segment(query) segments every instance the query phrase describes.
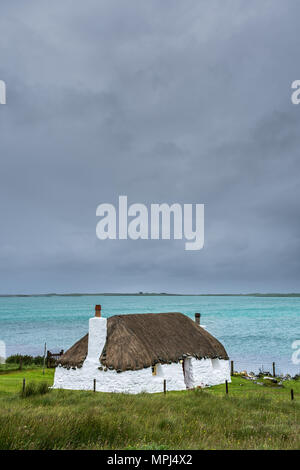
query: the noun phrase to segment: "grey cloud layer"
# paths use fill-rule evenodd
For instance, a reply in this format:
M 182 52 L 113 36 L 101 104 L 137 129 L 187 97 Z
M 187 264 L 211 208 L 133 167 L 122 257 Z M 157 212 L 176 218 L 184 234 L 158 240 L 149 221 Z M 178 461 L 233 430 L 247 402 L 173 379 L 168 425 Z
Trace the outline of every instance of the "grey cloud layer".
M 300 107 L 290 104 L 291 82 L 299 77 L 298 51 L 300 41 L 297 22 L 300 6 L 296 0 L 286 5 L 280 1 L 217 1 L 209 2 L 152 1 L 146 2 L 88 1 L 42 2 L 22 0 L 1 5 L 0 28 L 0 78 L 8 83 L 8 105 L 0 107 L 1 168 L 0 179 L 0 265 L 1 293 L 65 291 L 135 291 L 144 290 L 192 292 L 265 291 L 299 291 L 299 143 Z M 185 252 L 183 242 L 149 241 L 100 242 L 95 235 L 97 205 L 102 202 L 117 202 L 118 194 L 127 194 L 130 202 L 197 202 L 206 204 L 205 249 L 197 253 Z

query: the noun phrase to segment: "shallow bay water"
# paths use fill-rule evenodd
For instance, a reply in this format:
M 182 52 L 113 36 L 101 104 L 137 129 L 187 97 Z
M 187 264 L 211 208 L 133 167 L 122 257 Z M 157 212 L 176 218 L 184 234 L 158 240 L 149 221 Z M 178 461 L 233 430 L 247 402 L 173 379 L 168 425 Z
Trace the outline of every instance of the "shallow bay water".
M 45 341 L 49 350 L 54 351 L 65 350 L 88 331 L 88 320 L 94 313 L 95 304 L 102 304 L 102 316 L 108 317 L 115 314 L 172 312 L 181 312 L 193 318 L 196 311 L 201 313 L 201 324 L 205 325 L 208 331 L 218 338 L 224 345 L 231 359 L 235 361 L 236 369 L 257 371 L 261 368 L 270 371 L 274 360 L 278 372 L 295 374 L 300 372 L 300 364 L 292 364 L 292 343 L 300 338 L 300 298 L 294 297 L 196 296 L 104 296 L 1 297 L 0 299 L 0 341 L 5 341 L 7 355 L 15 353 L 42 355 Z

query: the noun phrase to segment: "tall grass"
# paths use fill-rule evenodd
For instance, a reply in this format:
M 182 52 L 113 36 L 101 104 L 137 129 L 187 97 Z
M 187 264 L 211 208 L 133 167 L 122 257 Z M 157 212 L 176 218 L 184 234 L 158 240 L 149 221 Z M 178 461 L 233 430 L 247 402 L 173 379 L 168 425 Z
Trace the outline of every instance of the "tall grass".
M 50 390 L 44 382 L 52 383 L 54 370 L 47 368 L 44 375 L 42 369 L 12 372 L 0 376 L 0 449 L 300 449 L 300 381 L 287 381 L 282 388 L 263 387 L 238 377 L 234 377 L 229 385 L 229 395 L 225 396 L 225 386 L 221 385 L 207 389 L 183 392 L 169 392 L 165 394 L 145 394 L 135 395 L 96 393 L 85 391 Z M 20 397 L 20 391 L 24 376 L 26 380 L 26 397 Z M 295 400 L 291 402 L 290 395 L 291 387 L 295 393 Z
M 25 389 L 23 389 L 23 385 L 20 391 L 20 396 L 23 398 L 36 395 L 43 395 L 50 392 L 50 387 L 48 383 L 44 381 L 45 382 L 36 382 L 32 381 L 25 385 Z
M 208 391 L 170 392 L 165 396 L 161 394 L 149 394 L 132 395 L 54 390 L 49 394 L 32 394 L 27 402 L 15 395 L 1 402 L 0 417 L 0 449 L 7 449 L 241 449 L 295 449 L 300 447 L 299 426 L 299 403 L 281 399 L 280 395 L 268 396 L 264 393 L 246 394 L 235 396 L 229 396 L 213 394 Z

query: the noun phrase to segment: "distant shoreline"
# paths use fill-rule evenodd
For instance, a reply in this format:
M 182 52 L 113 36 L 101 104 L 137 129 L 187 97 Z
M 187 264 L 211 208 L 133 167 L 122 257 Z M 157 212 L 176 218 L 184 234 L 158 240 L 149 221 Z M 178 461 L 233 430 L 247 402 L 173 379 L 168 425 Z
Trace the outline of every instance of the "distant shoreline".
M 0 294 L 0 298 L 16 298 L 39 297 L 70 297 L 93 296 L 157 296 L 182 296 L 205 297 L 213 297 L 217 296 L 226 297 L 300 297 L 300 293 L 248 293 L 244 294 L 240 293 L 220 294 L 194 294 L 154 293 L 145 293 L 142 292 L 138 293 L 65 293 L 31 294 Z

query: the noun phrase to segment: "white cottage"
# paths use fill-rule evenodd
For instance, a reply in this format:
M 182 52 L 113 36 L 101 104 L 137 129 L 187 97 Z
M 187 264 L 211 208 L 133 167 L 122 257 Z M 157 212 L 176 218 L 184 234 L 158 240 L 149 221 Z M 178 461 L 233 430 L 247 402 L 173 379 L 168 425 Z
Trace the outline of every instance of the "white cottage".
M 59 360 L 55 372 L 54 388 L 60 388 L 78 390 L 91 390 L 95 386 L 97 391 L 134 393 L 147 392 L 162 392 L 164 379 L 168 390 L 182 390 L 219 384 L 230 380 L 229 362 L 226 350 L 220 342 L 199 325 L 196 316 L 196 322 L 181 313 L 168 313 L 117 315 L 107 318 L 101 317 L 101 306 L 97 304 L 95 317 L 89 320 L 89 333 L 73 345 Z

